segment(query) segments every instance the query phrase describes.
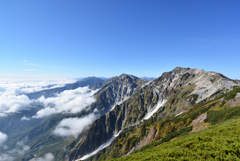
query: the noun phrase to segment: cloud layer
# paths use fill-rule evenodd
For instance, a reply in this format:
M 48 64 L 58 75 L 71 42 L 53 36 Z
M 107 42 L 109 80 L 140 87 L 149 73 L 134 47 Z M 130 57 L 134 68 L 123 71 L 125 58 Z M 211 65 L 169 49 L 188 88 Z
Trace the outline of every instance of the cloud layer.
M 0 94 L 0 113 L 6 113 L 17 112 L 22 110 L 26 110 L 29 104 L 33 102 L 34 101 L 29 100 L 29 98 L 25 95 L 8 95 L 4 93 L 2 94 Z
M 26 110 L 30 104 L 35 102 L 34 100 L 30 100 L 25 94 L 26 93 L 30 93 L 40 91 L 45 89 L 49 89 L 63 86 L 67 83 L 72 83 L 75 81 L 71 80 L 63 80 L 59 81 L 13 81 L 9 82 L 5 81 L 0 81 L 0 117 L 6 116 L 7 113 L 20 112 L 18 111 Z
M 8 136 L 5 134 L 1 132 L 0 133 L 0 146 L 4 144 L 3 143 L 7 140 Z
M 54 157 L 52 153 L 48 153 L 46 154 L 42 157 L 36 158 L 35 161 L 53 161 L 54 159 Z
M 24 115 L 21 119 L 21 121 L 26 120 L 24 121 L 29 121 L 31 119 L 25 116 Z
M 4 91 L 5 93 L 13 95 L 17 95 L 26 93 L 30 93 L 39 91 L 47 89 L 50 89 L 58 87 L 62 87 L 66 84 L 70 83 L 74 83 L 76 81 L 74 80 L 56 80 L 48 81 L 30 80 L 28 80 L 23 81 L 0 81 L 0 92 Z
M 91 90 L 87 87 L 79 87 L 79 88 L 72 90 L 68 90 L 64 91 L 61 93 L 56 95 L 56 97 L 45 98 L 44 96 L 40 97 L 38 100 L 38 102 L 43 103 L 45 107 L 45 108 L 37 112 L 37 114 L 32 118 L 40 118 L 48 116 L 52 114 L 59 113 L 76 113 L 80 112 L 84 110 L 91 104 L 96 101 L 93 95 L 98 91 L 96 90 Z
M 74 136 L 76 139 L 81 132 L 88 126 L 95 120 L 96 116 L 93 113 L 85 117 L 81 118 L 70 118 L 64 119 L 58 124 L 53 133 L 56 135 L 63 136 Z
M 14 149 L 8 151 L 4 153 L 1 153 L 1 150 L 0 153 L 0 161 L 10 161 L 14 160 L 19 157 L 23 156 L 26 152 L 30 150 L 30 147 L 25 145 L 25 142 L 28 140 L 26 139 L 25 139 L 21 141 L 16 144 Z

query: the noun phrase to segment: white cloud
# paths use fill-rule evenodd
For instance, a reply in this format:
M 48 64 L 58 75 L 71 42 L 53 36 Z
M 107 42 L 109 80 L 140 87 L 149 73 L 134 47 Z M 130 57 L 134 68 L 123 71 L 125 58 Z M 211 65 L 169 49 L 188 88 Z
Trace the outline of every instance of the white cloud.
M 2 89 L 0 93 L 0 117 L 8 116 L 7 114 L 21 111 L 26 110 L 33 107 L 30 106 L 37 103 L 42 104 L 46 107 L 38 112 L 33 118 L 40 118 L 48 116 L 57 113 L 76 113 L 80 112 L 84 110 L 91 104 L 95 101 L 94 94 L 98 90 L 90 90 L 89 87 L 80 87 L 76 89 L 72 90 L 66 90 L 61 93 L 56 95 L 56 97 L 52 97 L 48 98 L 42 97 L 36 100 L 30 100 L 24 93 L 30 93 L 40 91 L 45 89 L 49 89 L 63 86 L 67 83 L 72 83 L 76 81 L 72 80 L 62 80 L 60 81 L 38 81 L 32 82 L 24 81 L 26 82 L 20 81 L 6 82 L 0 81 L 0 88 Z M 23 120 L 30 120 L 26 116 L 20 119 Z
M 44 96 L 40 97 L 38 100 L 38 101 L 43 103 L 46 108 L 43 109 L 37 112 L 37 114 L 32 118 L 40 118 L 48 116 L 55 113 L 76 113 L 80 112 L 84 110 L 91 104 L 96 101 L 93 95 L 98 91 L 96 90 L 90 90 L 89 87 L 79 87 L 79 88 L 72 90 L 66 90 L 61 93 L 56 95 L 56 97 L 45 98 Z
M 4 154 L 0 154 L 0 161 L 13 161 L 14 159 L 14 157 L 9 155 L 10 154 L 5 153 Z
M 24 115 L 21 119 L 21 121 L 25 120 L 28 121 L 31 119 L 25 116 Z
M 5 134 L 1 132 L 0 133 L 0 146 L 4 144 L 3 143 L 7 140 L 8 136 Z
M 24 63 L 28 62 L 26 61 L 28 60 L 23 60 Z
M 25 69 L 24 71 L 30 72 L 35 71 L 37 70 L 33 69 Z
M 5 113 L 6 115 L 6 113 L 17 112 L 22 110 L 26 110 L 27 109 L 29 104 L 33 102 L 34 101 L 29 100 L 29 98 L 25 95 L 8 95 L 4 93 L 0 95 L 0 111 L 1 113 Z
M 53 114 L 61 112 L 62 111 L 58 111 L 54 108 L 47 107 L 43 109 L 38 111 L 36 114 L 37 115 L 35 115 L 31 118 L 41 118 L 49 116 Z
M 16 144 L 14 149 L 11 150 L 1 154 L 1 151 L 0 154 L 0 160 L 3 161 L 10 161 L 14 160 L 19 157 L 23 156 L 26 152 L 30 150 L 30 147 L 25 145 L 25 142 L 28 140 L 26 139 L 24 140 L 23 140 L 19 142 L 16 143 L 18 144 Z
M 6 116 L 7 113 L 16 112 L 18 112 L 22 110 L 26 110 L 30 104 L 34 102 L 34 100 L 30 100 L 26 95 L 23 94 L 28 93 L 30 93 L 52 88 L 61 87 L 68 83 L 72 83 L 76 81 L 73 80 L 58 80 L 54 81 L 0 81 L 0 90 L 1 88 L 0 97 L 0 117 Z
M 15 149 L 9 151 L 8 153 L 12 156 L 17 156 L 15 157 L 22 156 L 26 153 L 24 152 L 26 152 L 30 150 L 30 147 L 26 145 L 25 145 L 28 139 L 29 138 L 26 138 L 18 142 L 17 143 L 15 147 Z
M 3 113 L 0 113 L 0 117 L 4 117 L 8 115 L 5 114 Z
M 48 153 L 46 154 L 42 157 L 36 158 L 35 161 L 53 161 L 54 159 L 54 157 L 52 153 Z
M 1 92 L 5 92 L 4 93 L 17 95 L 26 93 L 30 93 L 39 91 L 47 89 L 57 88 L 58 87 L 62 87 L 66 84 L 77 82 L 74 80 L 66 79 L 64 80 L 50 80 L 46 81 L 38 80 L 18 80 L 14 81 L 4 80 L 0 81 L 0 86 Z
M 9 150 L 9 154 L 12 156 L 23 156 L 25 153 L 26 152 L 30 150 L 30 147 L 25 145 L 20 146 L 20 145 L 17 146 L 19 147 L 14 149 L 10 151 Z
M 74 136 L 76 139 L 81 132 L 87 127 L 95 120 L 96 117 L 93 113 L 85 117 L 81 118 L 68 118 L 64 119 L 58 124 L 53 133 L 60 136 Z
M 22 82 L 21 87 L 20 89 L 22 93 L 31 93 L 43 90 L 56 88 L 58 87 L 62 87 L 67 84 L 77 82 L 74 80 L 58 80 L 56 81 L 43 81 L 27 82 Z

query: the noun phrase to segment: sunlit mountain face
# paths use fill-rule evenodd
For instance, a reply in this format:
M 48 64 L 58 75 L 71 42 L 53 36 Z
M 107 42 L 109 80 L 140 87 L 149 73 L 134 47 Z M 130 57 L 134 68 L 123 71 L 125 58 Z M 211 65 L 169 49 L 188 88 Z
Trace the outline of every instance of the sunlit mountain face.
M 147 1 L 143 0 L 75 0 L 67 1 L 45 0 L 37 1 L 1 0 L 0 5 L 0 161 L 96 161 L 173 160 L 230 160 L 234 161 L 240 159 L 240 80 L 240 41 L 239 0 L 226 1 L 212 0 L 186 0 L 182 1 L 156 0 Z
M 209 120 L 207 112 L 216 109 L 220 110 L 233 107 L 240 105 L 239 96 L 239 91 L 240 81 L 230 79 L 219 73 L 189 68 L 176 67 L 173 71 L 163 73 L 159 78 L 149 81 L 128 74 L 124 74 L 105 80 L 95 77 L 90 77 L 77 81 L 70 80 L 58 81 L 42 81 L 26 82 L 22 81 L 14 82 L 1 82 L 0 105 L 0 160 L 64 160 L 101 160 L 102 157 L 117 158 L 128 155 L 150 146 L 157 145 L 169 140 L 165 138 L 174 138 L 181 134 L 181 131 L 190 133 L 197 132 L 209 127 L 212 123 L 211 122 L 201 125 L 204 120 Z M 118 152 L 114 157 L 110 154 L 116 152 L 117 149 Z M 166 141 L 158 142 L 162 139 Z M 173 127 L 177 127 L 171 130 L 169 130 Z M 164 129 L 160 128 L 163 125 Z

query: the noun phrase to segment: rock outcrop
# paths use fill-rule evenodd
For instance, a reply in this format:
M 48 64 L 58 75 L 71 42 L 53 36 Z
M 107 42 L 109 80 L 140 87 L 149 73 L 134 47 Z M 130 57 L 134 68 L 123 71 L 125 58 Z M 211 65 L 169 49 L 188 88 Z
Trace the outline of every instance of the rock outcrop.
M 161 118 L 169 116 L 173 116 L 181 112 L 187 111 L 189 109 L 196 103 L 203 102 L 216 98 L 218 95 L 234 88 L 234 86 L 239 86 L 239 82 L 231 80 L 220 74 L 213 72 L 207 72 L 195 69 L 178 67 L 171 71 L 163 73 L 162 76 L 154 80 L 141 85 L 141 83 L 134 83 L 137 85 L 125 85 L 133 81 L 135 77 L 123 74 L 119 77 L 113 78 L 109 81 L 115 80 L 117 82 L 110 85 L 107 83 L 102 87 L 106 90 L 101 91 L 111 103 L 114 107 L 111 111 L 107 113 L 93 123 L 89 131 L 85 133 L 83 137 L 76 145 L 69 156 L 69 160 L 73 160 L 78 159 L 96 149 L 102 144 L 106 142 L 116 133 L 125 128 L 136 125 L 146 118 L 145 116 L 150 114 Z M 131 89 L 136 88 L 134 91 Z

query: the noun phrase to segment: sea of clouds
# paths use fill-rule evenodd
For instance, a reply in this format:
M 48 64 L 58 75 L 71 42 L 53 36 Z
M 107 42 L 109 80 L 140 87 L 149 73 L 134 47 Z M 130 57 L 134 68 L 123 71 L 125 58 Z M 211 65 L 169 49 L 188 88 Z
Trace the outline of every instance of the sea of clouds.
M 3 144 L 7 139 L 7 135 L 1 132 L 0 133 L 0 139 L 2 138 L 4 142 L 0 143 L 0 148 L 2 148 L 2 146 L 5 151 L 4 153 L 0 153 L 0 161 L 12 161 L 19 157 L 23 156 L 26 152 L 30 150 L 30 147 L 26 145 L 25 145 L 28 139 L 29 138 L 26 138 L 16 143 L 15 147 L 12 149 L 10 149 L 8 150 L 9 147 L 8 147 Z
M 58 124 L 53 133 L 57 135 L 66 137 L 69 136 L 74 136 L 75 138 L 79 137 L 77 136 L 96 119 L 96 115 L 93 113 L 81 118 L 68 118 L 64 119 Z
M 74 83 L 74 80 L 62 80 L 58 81 L 4 81 L 0 81 L 0 117 L 4 117 L 11 113 L 21 112 L 30 108 L 36 107 L 31 105 L 41 104 L 44 108 L 38 111 L 34 116 L 30 117 L 23 116 L 20 121 L 28 121 L 32 119 L 37 119 L 47 117 L 53 114 L 62 113 L 78 113 L 84 110 L 95 101 L 94 94 L 99 90 L 90 90 L 89 87 L 80 87 L 76 89 L 70 90 L 66 90 L 62 92 L 55 95 L 55 97 L 50 97 L 46 98 L 43 96 L 37 99 L 33 100 L 29 99 L 26 94 L 52 88 L 61 87 L 69 83 Z M 97 109 L 95 109 L 94 112 L 86 116 L 79 118 L 67 118 L 62 120 L 53 132 L 53 134 L 64 137 L 73 136 L 77 138 L 78 135 L 98 117 L 97 113 Z M 5 134 L 0 133 L 0 144 L 5 142 L 6 138 Z
M 9 149 L 9 147 L 5 145 L 4 146 L 4 142 L 6 142 L 8 138 L 9 137 L 5 134 L 1 132 L 0 133 L 0 149 L 4 149 L 5 153 L 4 151 L 2 154 L 0 150 L 0 161 L 12 161 L 20 157 L 24 156 L 30 149 L 30 147 L 26 145 L 26 143 L 28 140 L 28 138 L 24 138 L 24 139 L 16 143 L 16 144 L 13 149 Z M 52 153 L 48 153 L 43 156 L 44 157 L 39 157 L 35 158 L 35 161 L 53 161 L 54 159 L 54 157 Z
M 31 93 L 47 89 L 55 88 L 64 86 L 66 84 L 76 82 L 73 80 L 68 80 L 48 81 L 38 81 L 36 80 L 32 81 L 26 80 L 28 81 L 0 81 L 0 117 L 5 116 L 10 113 L 18 112 L 20 111 L 27 110 L 29 105 L 35 101 L 36 100 L 30 100 L 26 95 L 27 93 Z
M 80 87 L 76 89 L 70 90 L 66 90 L 62 92 L 57 94 L 53 97 L 46 98 L 43 96 L 37 99 L 33 100 L 29 99 L 26 94 L 36 92 L 43 90 L 50 89 L 58 87 L 62 87 L 66 84 L 73 83 L 76 81 L 72 80 L 45 81 L 4 81 L 0 80 L 0 117 L 6 117 L 10 114 L 18 113 L 33 108 L 38 104 L 43 106 L 44 108 L 40 109 L 36 114 L 31 117 L 23 116 L 20 121 L 29 121 L 32 119 L 37 119 L 47 117 L 53 114 L 62 113 L 78 113 L 84 110 L 87 110 L 87 107 L 96 101 L 93 95 L 99 90 L 91 90 L 88 86 L 84 87 Z M 75 117 L 62 119 L 59 124 L 55 128 L 51 134 L 63 137 L 67 137 L 72 136 L 76 139 L 83 131 L 86 128 L 98 117 L 98 110 L 96 109 L 90 114 L 84 116 L 80 118 Z M 0 152 L 0 161 L 6 161 L 13 160 L 22 156 L 31 149 L 29 146 L 25 145 L 26 139 L 17 143 L 14 149 L 9 149 L 5 144 L 9 138 L 8 139 L 8 135 L 0 131 L 0 151 L 4 149 L 4 152 Z M 53 161 L 54 157 L 52 153 L 48 153 L 41 157 L 35 158 L 36 161 Z
M 0 145 L 1 147 L 6 140 L 7 140 L 8 136 L 4 133 L 0 132 Z
M 90 90 L 89 87 L 79 87 L 79 88 L 72 90 L 66 90 L 61 93 L 56 95 L 56 97 L 52 97 L 46 98 L 43 96 L 38 99 L 37 98 L 37 102 L 43 103 L 45 108 L 37 112 L 37 114 L 32 118 L 40 118 L 48 116 L 52 114 L 59 113 L 77 113 L 82 111 L 86 109 L 86 107 L 87 107 L 94 102 L 95 102 L 95 98 L 92 96 L 98 91 L 96 90 Z

